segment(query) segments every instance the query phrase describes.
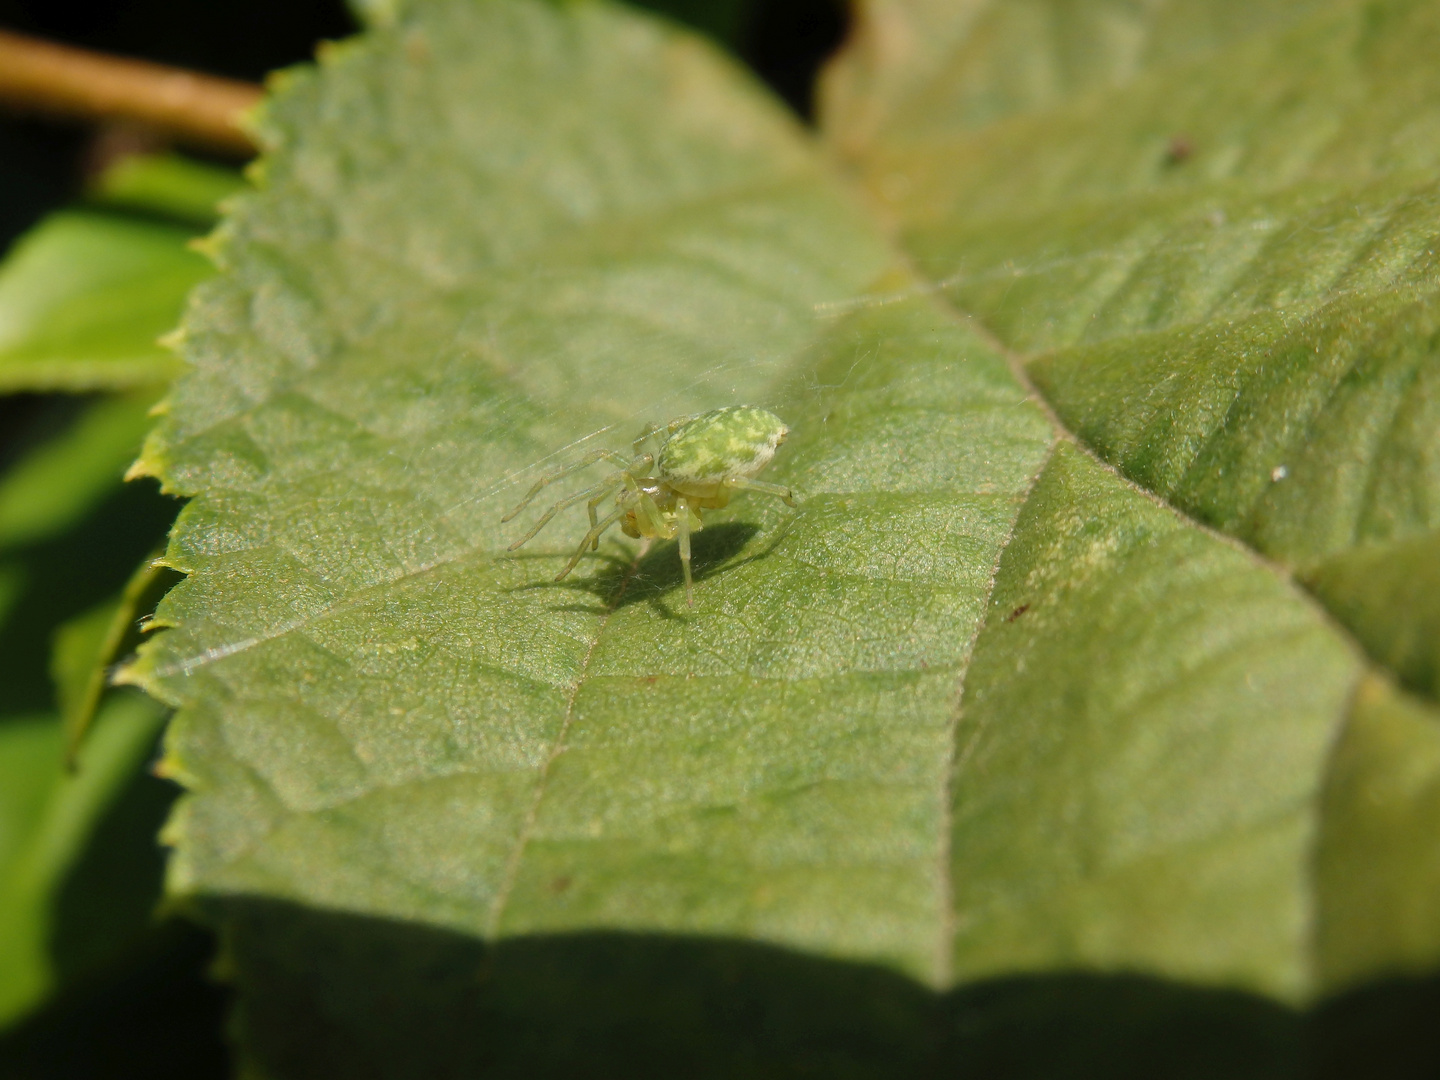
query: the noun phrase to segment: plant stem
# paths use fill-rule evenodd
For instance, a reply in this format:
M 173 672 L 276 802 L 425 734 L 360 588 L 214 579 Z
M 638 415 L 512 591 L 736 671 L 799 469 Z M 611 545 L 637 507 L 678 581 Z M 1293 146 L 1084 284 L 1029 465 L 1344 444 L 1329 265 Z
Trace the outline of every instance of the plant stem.
M 223 153 L 251 156 L 256 148 L 250 135 L 238 124 L 239 115 L 260 100 L 262 88 L 252 83 L 206 75 L 145 61 L 127 59 L 56 44 L 0 30 L 0 102 L 45 113 L 92 120 L 131 120 L 160 130 L 180 142 Z

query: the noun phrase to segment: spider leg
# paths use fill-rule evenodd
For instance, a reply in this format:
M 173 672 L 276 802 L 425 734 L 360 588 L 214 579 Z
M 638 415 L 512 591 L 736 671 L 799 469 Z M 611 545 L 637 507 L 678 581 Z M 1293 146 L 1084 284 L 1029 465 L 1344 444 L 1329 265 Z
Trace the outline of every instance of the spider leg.
M 789 506 L 795 506 L 792 490 L 788 487 L 741 477 L 729 478 L 724 482 L 726 486 L 737 490 L 750 490 L 779 497 Z
M 693 593 L 691 563 L 690 528 L 690 507 L 687 499 L 682 496 L 677 501 L 676 525 L 678 534 L 678 544 L 686 591 L 687 606 L 693 609 Z
M 641 453 L 641 446 L 659 432 L 666 430 L 664 426 L 650 422 L 646 427 L 640 436 L 633 441 L 632 446 L 632 452 L 638 457 Z
M 634 499 L 627 500 L 638 504 L 641 512 L 645 517 L 654 534 L 664 539 L 669 539 L 675 535 L 675 529 L 672 523 L 667 522 L 664 515 L 651 495 L 636 488 Z
M 598 540 L 602 533 L 622 517 L 626 510 L 622 507 L 608 515 L 587 533 L 565 566 L 554 580 L 559 581 L 566 577 L 574 568 L 582 557 L 593 544 L 598 547 Z
M 614 473 L 595 485 L 558 502 L 542 515 L 523 537 L 509 546 L 507 550 L 514 551 L 532 539 L 560 511 L 594 496 L 598 500 L 615 491 L 623 483 L 623 473 Z
M 615 451 L 601 448 L 593 451 L 536 481 L 522 501 L 502 517 L 502 523 L 510 521 L 525 509 L 536 496 L 545 487 L 601 460 L 607 460 L 621 468 L 635 471 L 648 469 L 653 460 L 649 455 L 637 455 L 634 459 L 627 461 L 623 455 Z M 642 463 L 641 456 L 646 459 Z
M 597 506 L 613 494 L 614 488 L 612 487 L 589 501 L 587 508 L 591 530 L 595 529 L 598 523 Z M 592 543 L 592 550 L 598 550 L 599 540 L 598 535 Z

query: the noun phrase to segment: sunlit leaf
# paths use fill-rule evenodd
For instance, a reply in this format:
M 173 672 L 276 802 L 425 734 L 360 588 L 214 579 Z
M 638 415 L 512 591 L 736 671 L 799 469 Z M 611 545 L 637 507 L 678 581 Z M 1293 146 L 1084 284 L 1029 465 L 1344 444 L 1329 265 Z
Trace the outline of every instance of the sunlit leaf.
M 1082 441 L 1148 490 L 1271 557 L 1305 584 L 1378 663 L 1414 690 L 1435 697 L 1440 585 L 1434 574 L 1440 486 L 1440 337 L 1437 332 L 1440 128 L 1440 86 L 1427 63 L 1440 39 L 1440 17 L 1429 4 L 1175 4 L 1141 10 L 1120 5 L 991 4 L 974 11 L 911 2 L 873 5 L 871 26 L 829 76 L 829 137 L 849 154 L 895 221 L 904 245 L 947 299 L 990 331 Z M 1424 797 L 1388 815 L 1367 812 L 1354 769 L 1398 768 L 1398 758 L 1356 748 L 1376 740 L 1378 683 L 1368 684 L 1342 742 L 1324 815 L 1326 836 L 1368 838 L 1316 878 L 1318 902 L 1328 916 L 1319 961 L 1326 982 L 1434 967 L 1440 910 L 1429 904 L 1440 819 Z M 1385 887 L 1365 890 L 1365 919 L 1352 876 L 1369 857 L 1385 860 Z M 1390 707 L 1411 717 L 1416 748 L 1436 712 L 1415 701 Z M 1402 784 L 1377 772 L 1364 785 Z
M 183 331 L 184 375 L 141 463 L 188 503 L 165 558 L 189 577 L 160 607 L 161 633 L 126 675 L 178 709 L 165 766 L 192 791 L 170 825 L 172 893 L 230 927 L 250 1069 L 258 1076 L 472 1074 L 499 1062 L 533 1076 L 622 1053 L 630 1026 L 673 1008 L 688 1035 L 682 1073 L 800 1069 L 811 1053 L 960 1056 L 972 1042 L 915 1050 L 940 1002 L 1020 981 L 1057 1010 L 1091 977 L 1130 1020 L 1145 1013 L 1120 989 L 1145 979 L 1160 1027 L 1226 1002 L 1228 1031 L 1267 1032 L 1281 1010 L 1378 974 L 1431 971 L 1434 826 L 1423 783 L 1374 815 L 1358 810 L 1357 784 L 1389 783 L 1390 755 L 1367 749 L 1365 688 L 1387 677 L 1320 604 L 1311 561 L 1352 549 L 1354 504 L 1326 496 L 1325 467 L 1366 458 L 1371 421 L 1340 406 L 1323 440 L 1280 422 L 1333 400 L 1299 359 L 1317 344 L 1334 368 L 1375 356 L 1389 380 L 1423 370 L 1426 220 L 1427 81 L 1412 9 L 1239 7 L 1192 40 L 1181 2 L 1146 49 L 1050 90 L 927 111 L 924 75 L 950 77 L 943 50 L 867 93 L 890 124 L 830 129 L 869 190 L 863 199 L 774 103 L 693 38 L 608 6 L 434 0 L 286 78 L 262 118 L 264 188 L 238 201 L 215 246 L 223 275 L 198 289 Z M 697 536 L 695 609 L 686 608 L 674 544 L 640 547 L 614 535 L 555 583 L 585 525 L 577 507 L 514 555 L 525 522 L 498 519 L 536 477 L 592 447 L 624 448 L 644 424 L 736 401 L 774 408 L 793 429 L 767 477 L 796 489 L 799 506 L 742 494 Z M 803 1002 L 741 1047 L 729 1009 L 707 1007 L 715 969 L 763 1001 L 834 1001 L 841 1043 L 807 1042 L 823 1025 Z M 1385 853 L 1383 907 L 1415 914 L 1402 932 L 1357 934 L 1350 869 L 1369 843 Z M 1358 208 L 1398 288 L 1369 291 L 1341 205 Z M 1402 443 L 1413 505 L 1428 507 L 1427 433 L 1417 418 Z M 626 975 L 596 1013 L 561 1002 L 619 966 Z M 809 988 L 863 984 L 877 992 L 815 996 Z M 1407 703 L 1409 721 L 1433 724 L 1428 704 Z M 1009 26 L 999 8 L 972 25 Z
M 1325 822 L 1317 871 L 1320 886 L 1319 959 L 1327 984 L 1345 986 L 1382 973 L 1426 973 L 1440 964 L 1440 922 L 1435 915 L 1433 899 L 1440 887 L 1440 848 L 1434 824 L 1440 816 L 1440 729 L 1432 712 L 1375 681 L 1363 685 L 1357 695 L 1353 720 L 1335 754 L 1335 762 L 1325 795 Z

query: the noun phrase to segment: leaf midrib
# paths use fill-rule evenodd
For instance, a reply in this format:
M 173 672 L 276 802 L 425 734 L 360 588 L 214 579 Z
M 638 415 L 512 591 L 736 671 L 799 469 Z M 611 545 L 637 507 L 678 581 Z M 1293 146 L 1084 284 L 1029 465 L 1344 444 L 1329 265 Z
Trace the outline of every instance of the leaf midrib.
M 964 670 L 960 673 L 955 722 L 962 715 L 966 675 L 976 639 L 986 626 L 996 575 L 1013 538 L 1015 523 L 1059 444 L 1065 440 L 1081 450 L 1094 464 L 1188 526 L 1242 554 L 1254 565 L 1282 579 L 1328 630 L 1335 635 L 1358 661 L 1359 671 L 1348 702 L 1369 671 L 1389 669 L 1377 664 L 1356 638 L 1287 567 L 1276 562 L 1237 537 L 1206 524 L 1124 474 L 1066 426 L 1049 401 L 1030 380 L 1023 355 L 1008 346 L 981 316 L 958 308 L 942 289 L 931 286 L 930 290 L 939 304 L 1004 358 L 1012 374 L 1032 401 L 1043 411 L 1055 435 L 1050 449 L 1018 506 L 1009 531 L 996 555 L 995 568 L 982 610 L 987 613 L 977 623 Z M 950 787 L 969 751 L 956 755 L 953 724 L 950 748 L 952 759 L 946 786 L 946 816 L 954 814 Z M 951 903 L 943 913 L 948 926 L 949 947 L 943 953 L 947 981 L 953 954 L 957 918 Z M 1319 897 L 1313 863 L 1306 873 L 1307 890 L 1305 901 L 1312 925 Z M 954 830 L 948 828 L 943 836 L 948 853 L 940 876 L 947 893 L 953 893 L 952 861 L 947 857 Z M 1335 721 L 1335 735 L 1326 754 L 1326 773 L 1349 717 L 1349 708 Z M 917 281 L 929 284 L 906 251 L 900 258 Z M 1307 936 L 1308 967 L 1315 968 L 1313 934 Z M 1319 808 L 1311 804 L 1308 811 L 1318 819 Z M 969 740 L 971 748 L 978 739 L 978 733 Z
M 492 941 L 497 940 L 508 901 L 519 875 L 524 854 L 534 830 L 546 792 L 551 766 L 563 751 L 566 739 L 574 718 L 576 701 L 586 681 L 590 663 L 614 614 L 618 609 L 637 571 L 642 555 L 637 551 L 613 595 L 607 601 L 605 613 L 596 626 L 592 639 L 579 665 L 576 677 L 567 697 L 564 717 L 540 771 L 535 791 L 511 852 L 507 858 L 502 878 L 486 922 L 485 937 Z
M 1059 439 L 1080 447 L 1093 462 L 1193 528 L 1246 554 L 1255 564 L 1280 577 L 1321 616 L 1325 625 L 1340 637 L 1367 669 L 1383 671 L 1392 681 L 1400 676 L 1384 661 L 1371 655 L 1356 637 L 1297 576 L 1288 564 L 1276 560 L 1243 540 L 1196 517 L 1125 473 L 1064 423 L 1056 409 L 1028 375 L 1027 362 L 1069 350 L 1093 348 L 1118 342 L 1138 342 L 1147 338 L 1198 333 L 1220 321 L 1218 317 L 1173 324 L 1161 328 L 1114 334 L 1100 339 L 1069 342 L 1027 354 L 1012 348 L 982 315 L 959 308 L 941 283 L 932 282 L 919 268 L 903 245 L 903 227 L 891 245 L 904 251 L 903 260 L 908 271 L 925 290 L 1005 360 L 1011 372 L 1031 400 L 1041 407 Z M 1440 294 L 1440 286 L 1417 284 L 1398 290 L 1356 288 L 1341 290 L 1281 308 L 1255 307 L 1226 319 L 1227 325 L 1244 318 L 1314 314 L 1353 300 L 1385 297 L 1397 304 L 1412 303 Z M 873 195 L 863 186 L 859 193 L 875 220 L 884 220 Z M 1400 204 L 1415 196 L 1412 188 L 1385 209 L 1384 220 L 1388 225 Z M 1360 263 L 1352 257 L 1337 278 L 1350 274 Z M 1261 247 L 1244 264 L 1247 272 L 1263 254 Z M 1143 245 L 1146 255 L 1156 250 L 1161 242 L 1157 238 Z M 1373 235 L 1355 249 L 1362 256 L 1373 240 Z M 1219 436 L 1224 424 L 1211 433 L 1207 444 Z M 1389 176 L 1374 186 L 1393 187 Z M 1116 285 L 1106 295 L 1112 295 L 1122 287 Z M 1278 185 L 1271 195 L 1287 189 Z M 1434 188 L 1433 177 L 1425 185 Z

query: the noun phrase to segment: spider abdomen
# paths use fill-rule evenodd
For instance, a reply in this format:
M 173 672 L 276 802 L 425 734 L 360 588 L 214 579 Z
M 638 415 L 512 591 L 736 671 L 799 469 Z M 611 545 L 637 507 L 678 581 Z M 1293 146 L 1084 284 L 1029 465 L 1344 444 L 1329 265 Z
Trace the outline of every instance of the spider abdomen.
M 752 478 L 765 468 L 788 433 L 788 427 L 774 414 L 754 406 L 726 406 L 686 421 L 663 443 L 656 465 L 658 479 L 676 492 L 705 501 L 706 505 L 718 507 L 728 503 L 729 493 L 724 486 L 727 480 Z

